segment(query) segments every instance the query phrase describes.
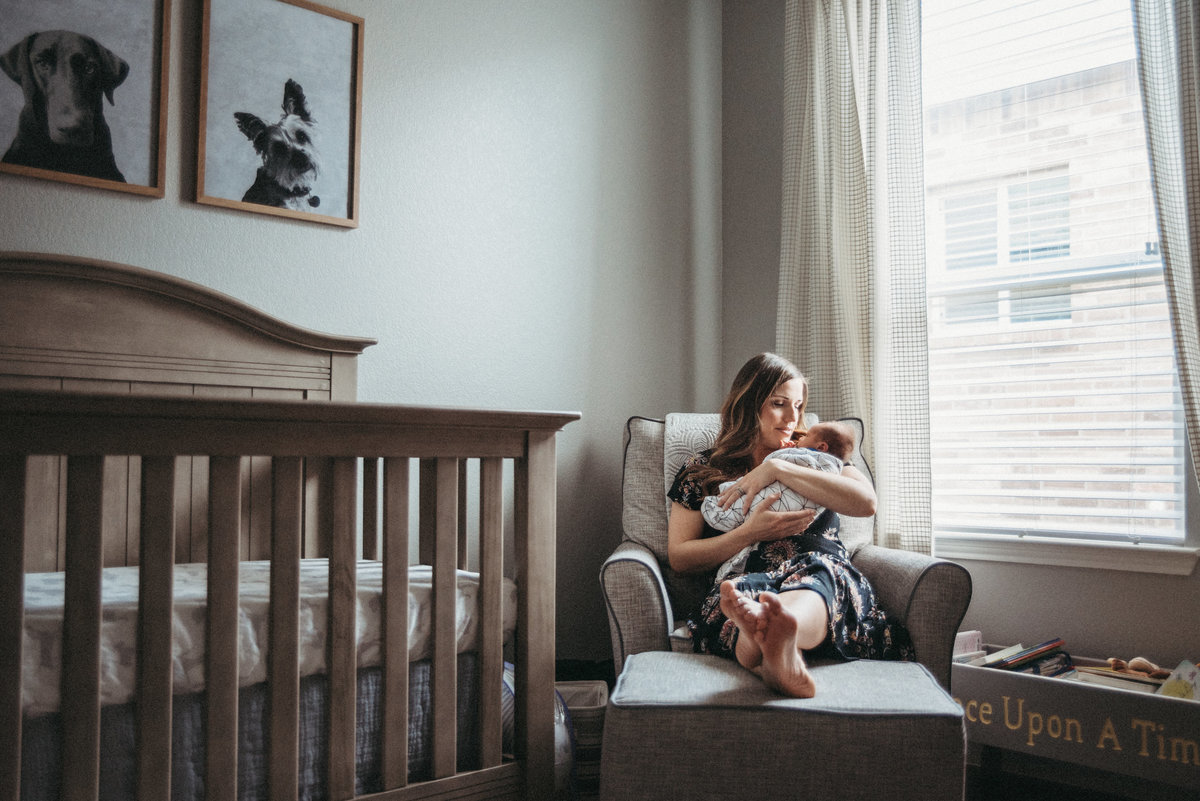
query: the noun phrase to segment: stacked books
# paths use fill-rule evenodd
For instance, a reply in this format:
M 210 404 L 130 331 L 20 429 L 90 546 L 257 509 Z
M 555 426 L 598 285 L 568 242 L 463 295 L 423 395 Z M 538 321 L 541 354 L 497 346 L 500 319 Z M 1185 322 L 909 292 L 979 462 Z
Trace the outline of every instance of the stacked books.
M 1081 681 L 1098 684 L 1128 690 L 1151 693 L 1156 693 L 1164 683 L 1164 679 L 1156 679 L 1136 674 L 1119 672 L 1111 667 L 1105 666 L 1077 665 L 1075 678 Z
M 1021 672 L 1044 676 L 1061 676 L 1076 669 L 1069 654 L 1062 649 L 1065 643 L 1060 637 L 1031 647 L 1026 647 L 1019 644 L 1000 650 L 974 660 L 972 664 L 1017 672 Z

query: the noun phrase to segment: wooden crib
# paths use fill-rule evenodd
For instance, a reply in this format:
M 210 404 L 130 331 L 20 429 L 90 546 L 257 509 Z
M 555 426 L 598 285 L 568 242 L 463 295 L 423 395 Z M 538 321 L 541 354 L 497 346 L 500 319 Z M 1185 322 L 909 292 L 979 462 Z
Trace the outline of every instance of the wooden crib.
M 21 673 L 27 573 L 65 571 L 61 675 L 61 798 L 97 799 L 100 785 L 102 588 L 108 568 L 137 565 L 136 680 L 131 708 L 136 732 L 136 796 L 143 799 L 171 798 L 173 713 L 180 697 L 173 685 L 173 600 L 176 566 L 206 561 L 205 652 L 203 671 L 203 789 L 207 799 L 237 799 L 239 710 L 239 574 L 241 560 L 269 560 L 266 785 L 271 799 L 298 799 L 301 641 L 297 634 L 301 566 L 327 559 L 328 593 L 324 659 L 327 700 L 322 771 L 326 779 L 315 797 L 357 799 L 356 780 L 359 572 L 364 564 L 381 570 L 379 776 L 368 792 L 372 798 L 550 798 L 554 790 L 555 436 L 576 413 L 510 412 L 353 403 L 354 359 L 372 341 L 331 336 L 296 328 L 195 284 L 116 264 L 6 253 L 0 257 L 0 727 L 0 800 L 21 798 L 23 706 Z M 411 561 L 431 566 L 431 777 L 417 782 L 409 779 L 409 578 Z M 464 771 L 458 761 L 456 587 L 465 567 L 478 574 L 477 764 Z M 507 653 L 515 664 L 515 731 L 510 758 L 503 755 L 501 677 Z M 506 572 L 516 580 L 516 626 L 506 653 L 501 594 Z M 478 484 L 478 501 L 465 497 L 469 484 Z M 514 557 L 505 569 L 505 538 Z

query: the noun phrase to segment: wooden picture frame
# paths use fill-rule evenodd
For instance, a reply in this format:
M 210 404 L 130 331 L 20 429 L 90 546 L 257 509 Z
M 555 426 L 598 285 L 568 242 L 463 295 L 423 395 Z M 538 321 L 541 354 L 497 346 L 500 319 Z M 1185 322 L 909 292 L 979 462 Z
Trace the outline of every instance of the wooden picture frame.
M 164 196 L 171 0 L 61 0 L 53 3 L 0 0 L 0 69 L 0 171 L 159 198 Z M 49 116 L 45 99 L 47 85 L 74 102 L 52 104 Z M 74 65 L 72 70 L 49 70 L 59 61 Z
M 203 0 L 203 19 L 198 154 L 197 203 L 354 228 L 358 225 L 363 35 L 363 19 L 304 0 Z

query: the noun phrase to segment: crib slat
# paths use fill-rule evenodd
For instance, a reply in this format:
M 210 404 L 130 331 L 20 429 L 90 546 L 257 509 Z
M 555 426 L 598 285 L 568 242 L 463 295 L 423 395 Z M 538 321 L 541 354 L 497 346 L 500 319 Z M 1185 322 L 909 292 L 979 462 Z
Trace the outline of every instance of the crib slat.
M 480 465 L 480 535 L 479 550 L 480 568 L 479 609 L 480 697 L 481 767 L 485 768 L 500 764 L 502 756 L 503 727 L 501 705 L 501 690 L 503 670 L 503 623 L 502 608 L 503 548 L 503 460 L 499 458 L 484 458 Z
M 375 458 L 363 458 L 363 524 L 362 539 L 363 543 L 362 558 L 374 560 L 379 559 L 379 541 L 378 524 L 379 502 L 378 485 L 379 477 L 379 460 Z
M 270 603 L 269 610 L 270 742 L 269 787 L 271 798 L 277 800 L 298 798 L 299 742 L 299 628 L 300 560 L 303 515 L 303 464 L 300 458 L 276 457 L 273 461 L 273 526 L 271 542 Z
M 209 465 L 208 617 L 206 641 L 206 751 L 205 784 L 208 801 L 234 801 L 237 797 L 238 648 L 238 625 L 239 559 L 241 508 L 241 467 L 239 458 L 212 456 Z
M 139 645 L 139 674 L 137 687 L 138 749 L 138 797 L 144 801 L 155 801 L 169 797 L 171 789 L 172 697 L 172 625 L 174 537 L 175 457 L 145 457 L 141 462 L 141 502 L 138 639 Z
M 125 534 L 123 539 L 125 546 L 125 559 L 117 565 L 136 565 L 140 556 L 140 543 L 142 522 L 141 517 L 141 495 L 143 470 L 142 459 L 138 457 L 129 457 L 124 468 L 125 475 L 126 497 L 118 499 L 118 503 L 125 505 Z M 111 469 L 112 457 L 108 457 L 105 468 L 106 478 Z M 113 539 L 113 533 L 106 529 L 105 534 L 106 538 Z M 110 565 L 106 562 L 106 567 Z
M 554 706 L 555 602 L 554 581 L 532 582 L 521 581 L 518 599 L 516 697 L 516 753 L 526 764 L 528 798 L 550 798 L 554 789 Z M 555 556 L 556 488 L 554 433 L 530 431 L 526 457 L 517 461 L 516 478 L 517 573 L 520 577 L 553 576 L 556 568 Z
M 17 677 L 21 676 L 24 603 L 24 506 L 26 483 L 26 459 L 23 455 L 0 455 L 0 498 L 5 499 L 0 505 L 0 676 Z M 1 738 L 6 744 L 0 751 L 0 801 L 18 801 L 20 794 L 20 776 L 22 732 L 21 681 L 0 681 L 0 731 L 7 732 L 12 736 Z
M 328 640 L 329 688 L 329 798 L 346 799 L 353 797 L 355 788 L 356 652 L 356 542 L 357 538 L 356 511 L 357 466 L 354 459 L 336 458 L 333 464 L 333 527 L 329 561 L 329 636 Z
M 382 768 L 384 789 L 393 789 L 407 785 L 408 765 L 408 649 L 409 460 L 401 458 L 389 458 L 384 460 L 383 535 L 383 628 L 384 712 L 382 722 Z
M 458 464 L 458 523 L 457 527 L 458 537 L 457 546 L 458 562 L 457 567 L 462 570 L 468 570 L 468 528 L 467 524 L 468 514 L 468 482 L 467 459 L 459 459 Z
M 438 458 L 436 462 L 436 511 L 431 620 L 433 633 L 432 678 L 432 706 L 435 724 L 433 735 L 432 768 L 435 779 L 456 773 L 456 740 L 457 654 L 455 630 L 457 576 L 457 552 L 458 470 L 456 458 Z
M 419 474 L 418 497 L 419 508 L 418 525 L 418 560 L 421 565 L 433 565 L 436 548 L 437 492 L 437 460 L 425 458 L 419 460 Z
M 81 456 L 68 458 L 66 537 L 66 579 L 60 698 L 71 698 L 71 703 L 61 705 L 63 753 L 72 757 L 63 761 L 62 780 L 62 798 L 66 801 L 84 801 L 96 798 L 99 790 L 100 638 L 101 604 L 103 456 Z

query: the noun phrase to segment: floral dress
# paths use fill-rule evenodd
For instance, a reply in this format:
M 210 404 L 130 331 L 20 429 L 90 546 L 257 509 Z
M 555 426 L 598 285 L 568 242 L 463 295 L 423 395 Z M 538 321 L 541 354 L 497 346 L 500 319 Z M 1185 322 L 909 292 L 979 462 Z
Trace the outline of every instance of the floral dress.
M 780 592 L 803 589 L 817 591 L 825 600 L 829 614 L 829 635 L 817 652 L 822 655 L 833 654 L 846 658 L 899 659 L 912 660 L 915 656 L 909 634 L 901 625 L 888 621 L 876 602 L 874 592 L 868 580 L 853 566 L 839 537 L 840 521 L 837 514 L 826 508 L 804 532 L 774 541 L 760 543 L 752 549 L 741 576 L 731 576 L 739 588 L 757 598 L 763 591 Z M 738 629 L 721 611 L 719 584 L 715 583 L 688 622 L 695 651 L 732 657 Z M 694 478 L 691 468 L 707 463 L 710 453 L 705 451 L 687 460 L 677 475 L 668 497 L 688 509 L 699 510 L 704 497 L 701 483 Z M 721 534 L 706 524 L 702 537 Z

